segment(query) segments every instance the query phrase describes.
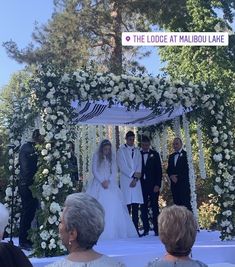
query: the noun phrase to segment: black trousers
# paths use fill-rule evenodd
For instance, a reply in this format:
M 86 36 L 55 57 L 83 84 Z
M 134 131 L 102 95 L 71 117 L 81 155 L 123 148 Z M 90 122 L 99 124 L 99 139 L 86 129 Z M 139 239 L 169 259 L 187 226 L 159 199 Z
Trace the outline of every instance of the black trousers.
M 22 202 L 22 206 L 20 222 L 19 237 L 19 242 L 20 244 L 25 243 L 30 243 L 30 241 L 28 237 L 28 231 L 31 227 L 31 223 L 35 216 L 35 213 L 38 206 L 38 200 L 34 198 L 33 199 L 32 193 L 28 186 L 26 185 L 19 185 L 19 191 L 21 198 Z
M 150 206 L 152 210 L 153 218 L 153 223 L 154 231 L 157 235 L 158 233 L 158 223 L 157 221 L 159 213 L 159 206 L 158 202 L 159 196 L 159 192 L 155 193 L 154 194 L 153 189 L 144 189 L 142 188 L 144 204 L 141 205 L 141 217 L 143 224 L 144 232 L 149 232 L 150 229 L 148 211 L 149 207 L 149 203 L 150 201 Z
M 171 183 L 171 188 L 173 200 L 174 204 L 187 207 L 190 211 L 192 211 L 191 202 L 190 186 L 187 182 L 187 184 L 175 184 Z
M 139 205 L 138 203 L 131 203 L 133 204 L 128 204 L 127 206 L 129 213 L 132 217 L 132 220 L 137 231 L 138 234 L 138 225 L 139 219 L 138 215 Z

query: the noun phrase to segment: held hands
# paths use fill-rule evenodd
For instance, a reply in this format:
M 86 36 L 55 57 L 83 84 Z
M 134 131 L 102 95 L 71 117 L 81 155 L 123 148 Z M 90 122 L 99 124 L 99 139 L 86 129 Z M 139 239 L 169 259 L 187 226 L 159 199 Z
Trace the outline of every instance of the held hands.
M 137 180 L 136 179 L 132 179 L 132 180 L 129 186 L 132 188 L 134 188 L 136 186 Z
M 177 183 L 178 180 L 177 175 L 171 175 L 170 178 L 174 183 Z
M 110 181 L 108 180 L 104 180 L 101 184 L 104 189 L 107 189 L 110 183 Z
M 134 177 L 140 179 L 141 177 L 141 173 L 139 172 L 135 172 L 133 175 Z

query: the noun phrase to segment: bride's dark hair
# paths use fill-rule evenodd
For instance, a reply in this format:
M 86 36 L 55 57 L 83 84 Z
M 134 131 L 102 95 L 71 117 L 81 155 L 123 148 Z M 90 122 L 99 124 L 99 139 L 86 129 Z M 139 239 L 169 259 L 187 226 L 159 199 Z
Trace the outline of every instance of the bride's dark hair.
M 106 156 L 109 162 L 111 163 L 112 161 L 112 146 L 111 142 L 107 139 L 103 139 L 105 140 L 101 141 L 98 151 L 98 160 L 99 166 L 104 159 L 103 150 L 103 148 L 106 146 L 110 146 L 111 149 L 109 154 Z

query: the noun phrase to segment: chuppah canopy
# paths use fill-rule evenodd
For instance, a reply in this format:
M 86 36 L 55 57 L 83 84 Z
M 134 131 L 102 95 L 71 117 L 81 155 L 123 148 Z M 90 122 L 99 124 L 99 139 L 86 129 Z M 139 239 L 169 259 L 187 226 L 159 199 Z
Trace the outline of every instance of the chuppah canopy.
M 93 125 L 120 125 L 142 127 L 146 126 L 155 125 L 166 121 L 171 120 L 188 112 L 192 110 L 191 108 L 186 109 L 181 106 L 177 107 L 172 107 L 171 110 L 160 107 L 158 110 L 158 114 L 152 110 L 141 105 L 138 110 L 130 109 L 118 103 L 114 104 L 110 107 L 107 101 L 84 102 L 74 101 L 73 100 L 72 105 L 76 111 L 76 116 L 73 122 L 82 125 L 86 124 Z

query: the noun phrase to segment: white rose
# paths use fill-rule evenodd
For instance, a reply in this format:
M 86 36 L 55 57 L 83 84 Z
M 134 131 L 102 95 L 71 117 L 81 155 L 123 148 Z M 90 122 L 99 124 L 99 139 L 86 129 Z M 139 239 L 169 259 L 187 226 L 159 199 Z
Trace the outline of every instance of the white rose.
M 55 105 L 56 103 L 56 99 L 50 99 L 50 101 L 51 105 Z
M 54 214 L 52 217 L 51 215 L 48 219 L 48 221 L 50 224 L 54 224 L 57 220 L 57 218 Z
M 45 129 L 44 128 L 40 128 L 39 131 L 41 135 L 45 135 L 46 133 Z
M 49 132 L 52 128 L 52 124 L 48 123 L 47 123 L 46 127 Z
M 50 237 L 50 235 L 48 231 L 47 230 L 43 230 L 40 234 L 40 238 L 41 236 L 42 240 L 46 240 L 45 241 L 49 239 Z
M 41 248 L 44 249 L 46 248 L 46 243 L 43 241 L 41 244 Z
M 219 142 L 218 138 L 216 137 L 214 138 L 213 139 L 213 143 L 215 143 L 215 144 Z
M 43 149 L 41 152 L 42 156 L 46 156 L 48 153 L 47 149 Z
M 46 144 L 46 149 L 49 150 L 51 149 L 51 144 L 49 143 Z
M 48 169 L 44 169 L 42 172 L 43 175 L 48 175 L 49 174 L 49 170 Z
M 48 84 L 48 87 L 52 87 L 53 86 L 51 82 L 48 82 L 47 86 Z
M 215 162 L 220 162 L 222 159 L 222 154 L 216 154 L 212 156 L 214 157 L 213 158 Z
M 56 212 L 60 212 L 61 210 L 60 205 L 58 203 L 54 202 L 52 202 L 50 206 L 50 211 L 55 214 Z

